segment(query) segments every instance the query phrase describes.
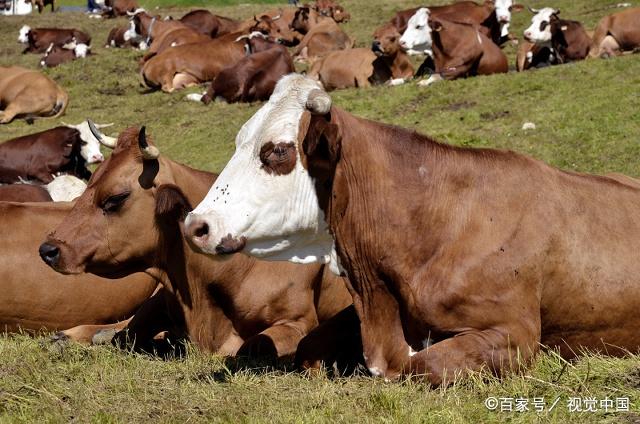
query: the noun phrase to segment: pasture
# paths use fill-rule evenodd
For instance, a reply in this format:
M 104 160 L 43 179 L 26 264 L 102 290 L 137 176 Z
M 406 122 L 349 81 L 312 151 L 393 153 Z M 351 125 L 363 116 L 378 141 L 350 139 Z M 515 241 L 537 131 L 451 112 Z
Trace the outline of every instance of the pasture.
M 111 347 L 88 347 L 51 341 L 46 333 L 36 338 L 12 335 L 0 337 L 0 422 L 134 422 L 141 421 L 180 422 L 188 421 L 263 422 L 383 421 L 388 422 L 638 422 L 640 418 L 640 363 L 636 355 L 622 360 L 591 354 L 570 364 L 551 352 L 541 355 L 529 371 L 500 380 L 480 375 L 445 389 L 431 390 L 419 381 L 386 382 L 363 375 L 335 378 L 329 373 L 302 376 L 285 363 L 274 366 L 205 355 L 189 346 L 186 357 L 166 360 L 120 351 Z M 359 116 L 411 128 L 452 144 L 510 149 L 533 156 L 564 169 L 596 173 L 618 172 L 640 177 L 640 54 L 608 60 L 592 60 L 533 71 L 466 79 L 418 88 L 414 82 L 397 87 L 380 87 L 332 92 L 333 103 Z M 16 36 L 23 23 L 35 27 L 74 27 L 91 33 L 94 56 L 44 71 L 68 91 L 71 100 L 65 115 L 58 120 L 37 120 L 32 126 L 20 121 L 0 127 L 0 141 L 53 127 L 61 121 L 76 124 L 88 117 L 100 123 L 115 122 L 106 133 L 112 135 L 130 126 L 145 125 L 163 154 L 202 170 L 220 171 L 233 152 L 236 131 L 261 105 L 214 103 L 208 106 L 185 101 L 186 94 L 203 90 L 191 89 L 170 94 L 159 92 L 144 94 L 137 75 L 139 51 L 103 48 L 109 29 L 128 22 L 123 18 L 105 21 L 94 20 L 81 13 L 45 14 L 22 17 L 0 18 L 0 64 L 37 68 L 40 55 L 22 55 Z M 353 17 L 343 28 L 357 40 L 357 46 L 370 46 L 372 32 L 396 12 L 417 2 L 346 0 L 341 3 Z M 563 18 L 580 20 L 590 30 L 602 16 L 614 12 L 612 0 L 546 1 L 532 0 L 524 3 L 535 8 L 551 5 L 560 9 Z M 205 5 L 218 14 L 242 19 L 274 7 L 273 3 L 233 5 L 230 0 L 216 0 Z M 143 5 L 177 17 L 205 1 L 153 1 Z M 568 404 L 572 398 L 598 400 L 596 411 L 570 412 Z M 484 405 L 487 398 L 505 399 L 514 404 L 512 412 L 492 411 Z M 514 14 L 511 31 L 520 37 L 531 16 L 527 11 Z M 616 410 L 616 398 L 630 398 L 629 411 Z M 528 399 L 528 411 L 516 412 L 515 398 Z M 513 68 L 516 46 L 506 45 L 505 50 Z M 533 398 L 544 398 L 544 411 L 534 409 Z M 522 130 L 525 122 L 535 123 L 536 130 Z M 604 408 L 600 402 L 613 398 L 613 407 Z

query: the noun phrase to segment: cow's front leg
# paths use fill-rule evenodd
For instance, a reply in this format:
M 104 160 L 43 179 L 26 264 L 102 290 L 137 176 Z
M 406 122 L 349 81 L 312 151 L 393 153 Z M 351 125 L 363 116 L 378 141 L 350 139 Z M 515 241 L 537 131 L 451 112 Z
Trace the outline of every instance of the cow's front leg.
M 11 103 L 6 107 L 4 111 L 0 112 L 0 124 L 7 124 L 11 122 L 15 117 L 16 116 L 21 113 L 20 109 L 15 103 Z
M 416 353 L 412 352 L 403 371 L 407 374 L 423 376 L 434 386 L 450 383 L 457 377 L 466 374 L 470 371 L 488 370 L 499 376 L 506 371 L 516 371 L 531 360 L 539 349 L 539 335 L 524 328 L 510 327 L 505 327 L 480 330 L 469 329 L 450 338 L 434 344 Z
M 312 323 L 302 320 L 301 321 L 289 322 L 270 327 L 258 334 L 248 339 L 239 350 L 237 354 L 239 356 L 258 357 L 272 359 L 280 358 L 294 355 L 300 341 L 316 323 Z
M 97 344 L 102 344 L 106 341 L 108 344 L 116 332 L 123 330 L 129 323 L 130 319 L 111 324 L 97 325 L 81 325 L 56 333 L 57 334 L 53 337 L 58 340 L 60 339 L 71 340 L 78 343 Z

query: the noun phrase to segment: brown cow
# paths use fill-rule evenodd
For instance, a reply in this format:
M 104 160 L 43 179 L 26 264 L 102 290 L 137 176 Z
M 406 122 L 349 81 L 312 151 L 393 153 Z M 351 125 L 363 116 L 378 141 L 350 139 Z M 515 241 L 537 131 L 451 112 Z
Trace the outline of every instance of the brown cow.
M 332 317 L 352 302 L 343 282 L 318 265 L 300 266 L 286 263 L 266 262 L 240 256 L 221 262 L 193 252 L 182 237 L 181 223 L 191 204 L 200 201 L 216 176 L 212 174 L 195 170 L 162 157 L 148 139 L 143 129 L 131 128 L 120 134 L 116 149 L 95 174 L 86 191 L 66 218 L 47 239 L 40 249 L 44 260 L 54 268 L 64 273 L 90 272 L 105 276 L 120 275 L 156 268 L 167 275 L 162 279 L 167 302 L 163 307 L 195 344 L 209 351 L 229 355 L 240 353 L 270 353 L 280 356 L 293 355 L 300 339 L 320 322 Z M 157 332 L 155 328 L 138 330 L 148 335 Z M 131 333 L 140 341 L 136 328 L 129 328 Z M 105 239 L 98 234 L 109 234 L 109 241 Z
M 115 18 L 121 16 L 126 16 L 139 10 L 139 3 L 135 0 L 105 0 L 105 10 L 102 14 L 103 17 L 108 18 Z
M 639 317 L 640 301 L 640 264 L 636 253 L 640 248 L 640 181 L 563 171 L 516 152 L 450 146 L 409 130 L 363 119 L 332 106 L 331 98 L 312 80 L 296 74 L 281 79 L 271 99 L 243 127 L 236 140 L 237 150 L 204 199 L 185 220 L 185 232 L 198 249 L 211 255 L 241 251 L 266 258 L 297 261 L 328 260 L 346 274 L 360 323 L 365 359 L 371 374 L 392 378 L 402 374 L 420 375 L 435 386 L 472 371 L 486 370 L 498 375 L 527 365 L 543 345 L 558 349 L 563 357 L 571 358 L 587 349 L 618 356 L 640 351 Z M 263 153 L 278 147 L 277 162 Z
M 213 14 L 207 10 L 194 10 L 184 15 L 179 21 L 184 24 L 203 34 L 207 35 L 212 38 L 237 31 L 241 25 L 241 21 Z
M 33 2 L 36 6 L 38 8 L 38 12 L 41 13 L 46 6 L 49 5 L 51 6 L 51 12 L 55 12 L 55 0 L 34 0 Z
M 254 16 L 254 23 L 249 30 L 249 33 L 258 32 L 266 36 L 272 37 L 276 41 L 287 46 L 293 46 L 298 44 L 303 37 L 303 35 L 293 30 L 287 25 L 282 25 L 281 19 L 284 19 L 279 16 L 273 18 L 270 16 L 265 14 L 258 18 Z
M 0 330 L 14 332 L 22 330 L 33 332 L 61 330 L 83 324 L 107 324 L 116 322 L 132 316 L 137 309 L 153 292 L 157 284 L 151 277 L 140 273 L 115 280 L 109 280 L 89 274 L 66 276 L 56 273 L 38 259 L 38 249 L 42 239 L 53 226 L 58 225 L 71 209 L 71 203 L 12 203 L 0 202 L 0 236 L 4 242 L 0 245 L 0 288 L 3 300 L 0 304 Z
M 32 29 L 25 24 L 19 31 L 18 42 L 28 45 L 22 53 L 43 53 L 52 45 L 62 47 L 71 43 L 90 45 L 91 41 L 91 37 L 86 33 L 76 29 L 40 28 Z
M 268 100 L 278 80 L 283 76 L 295 71 L 292 59 L 287 49 L 283 46 L 254 35 L 248 37 L 247 46 L 249 55 L 241 59 L 236 63 L 222 70 L 213 82 L 201 100 L 204 104 L 208 104 L 220 96 L 229 103 L 240 102 L 250 102 L 262 100 Z
M 45 53 L 40 62 L 40 67 L 55 67 L 61 64 L 75 60 L 77 58 L 84 58 L 91 53 L 90 51 L 90 47 L 84 44 L 77 44 L 72 47 L 74 48 L 66 48 L 55 46 L 52 44 Z
M 46 188 L 40 185 L 30 184 L 12 184 L 8 185 L 0 185 L 0 201 L 5 202 L 51 202 L 52 198 Z
M 327 54 L 328 52 L 336 50 L 349 49 L 353 47 L 354 42 L 339 26 L 332 18 L 322 17 L 314 10 L 305 6 L 299 8 L 296 12 L 291 28 L 303 34 L 303 38 L 294 50 L 293 54 L 294 58 L 301 60 L 305 60 L 312 59 Z
M 145 86 L 152 89 L 161 88 L 165 93 L 206 82 L 214 80 L 222 69 L 236 63 L 245 56 L 246 40 L 238 40 L 242 33 L 232 33 L 201 43 L 190 44 L 173 47 L 153 57 L 145 63 L 141 70 L 141 76 Z
M 332 18 L 338 23 L 348 22 L 351 17 L 349 13 L 340 5 L 333 0 L 317 0 L 311 4 L 311 8 L 315 10 L 319 15 Z
M 535 15 L 532 19 L 532 23 L 524 32 L 524 37 L 526 41 L 540 45 L 551 49 L 555 58 L 553 62 L 562 64 L 567 62 L 585 59 L 589 53 L 591 43 L 591 39 L 580 22 L 562 19 L 558 18 L 559 10 L 551 8 L 544 8 L 539 10 L 530 9 Z
M 16 66 L 8 67 L 0 67 L 0 108 L 4 108 L 0 113 L 0 124 L 10 123 L 15 117 L 31 120 L 37 117 L 60 117 L 64 112 L 68 104 L 68 94 L 51 79 L 39 72 Z
M 105 45 L 106 48 L 114 47 L 119 48 L 131 47 L 142 50 L 146 50 L 148 47 L 145 41 L 139 36 L 132 35 L 131 31 L 129 31 L 129 25 L 124 27 L 116 27 L 111 30 L 108 36 L 107 41 Z
M 640 48 L 640 8 L 633 8 L 610 15 L 602 18 L 594 32 L 590 55 L 592 57 L 609 57 L 620 54 L 624 51 L 633 51 Z

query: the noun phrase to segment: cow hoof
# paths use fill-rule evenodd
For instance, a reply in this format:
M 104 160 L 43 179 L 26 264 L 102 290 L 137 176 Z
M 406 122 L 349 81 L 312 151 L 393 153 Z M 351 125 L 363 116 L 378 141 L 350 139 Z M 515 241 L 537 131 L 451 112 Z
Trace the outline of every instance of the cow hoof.
M 59 331 L 54 334 L 49 338 L 52 343 L 65 342 L 69 341 L 70 339 L 63 331 Z
M 186 96 L 186 99 L 192 101 L 197 102 L 201 102 L 204 95 L 196 93 L 191 93 Z
M 93 336 L 91 342 L 94 345 L 102 345 L 111 344 L 112 341 L 117 332 L 117 329 L 104 329 L 96 332 Z

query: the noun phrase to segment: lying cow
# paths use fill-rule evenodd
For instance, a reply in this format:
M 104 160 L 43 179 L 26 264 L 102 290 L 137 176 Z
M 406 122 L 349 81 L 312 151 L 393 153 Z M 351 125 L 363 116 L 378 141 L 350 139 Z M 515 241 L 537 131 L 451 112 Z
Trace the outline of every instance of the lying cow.
M 331 51 L 338 50 L 349 49 L 353 47 L 354 42 L 339 26 L 332 18 L 322 17 L 316 11 L 305 6 L 299 8 L 295 15 L 291 28 L 303 34 L 303 38 L 294 50 L 293 54 L 294 58 L 301 60 L 312 60 Z
M 40 28 L 32 29 L 25 24 L 19 31 L 18 42 L 28 45 L 22 53 L 44 53 L 52 45 L 62 47 L 71 43 L 75 40 L 75 44 L 80 44 L 91 45 L 91 37 L 86 33 L 76 29 Z
M 111 30 L 108 36 L 105 46 L 107 48 L 113 47 L 116 48 L 121 48 L 132 47 L 141 50 L 146 50 L 148 47 L 144 39 L 140 36 L 134 35 L 132 36 L 129 26 L 124 27 L 116 27 Z
M 410 130 L 362 119 L 333 106 L 331 99 L 313 80 L 295 74 L 280 80 L 270 100 L 243 127 L 236 140 L 237 150 L 201 203 L 186 218 L 185 231 L 195 248 L 212 256 L 241 251 L 252 256 L 306 263 L 318 261 L 332 263 L 332 268 L 346 275 L 359 319 L 366 363 L 372 375 L 394 378 L 405 373 L 423 377 L 433 385 L 446 383 L 467 372 L 484 370 L 500 375 L 530 363 L 542 346 L 558 349 L 563 357 L 571 358 L 587 349 L 618 356 L 640 351 L 637 312 L 640 307 L 640 262 L 636 258 L 640 245 L 640 181 L 625 177 L 604 177 L 562 171 L 516 152 L 448 146 Z M 278 157 L 264 154 L 278 148 Z
M 203 43 L 180 45 L 164 51 L 148 60 L 141 69 L 141 76 L 143 84 L 148 88 L 153 89 L 161 88 L 165 92 L 171 92 L 191 86 L 214 80 L 221 71 L 228 66 L 235 64 L 245 56 L 246 40 L 241 38 L 242 34 L 232 33 L 211 40 Z
M 55 46 L 52 43 L 45 53 L 40 62 L 40 67 L 55 67 L 61 64 L 69 62 L 79 58 L 85 58 L 90 52 L 90 47 L 84 44 L 76 44 L 72 42 L 73 48 L 66 48 Z
M 11 332 L 26 331 L 32 333 L 62 330 L 83 324 L 105 324 L 114 323 L 132 316 L 139 307 L 153 292 L 157 284 L 151 277 L 140 273 L 119 279 L 105 279 L 89 274 L 67 276 L 54 272 L 38 258 L 38 248 L 48 230 L 59 223 L 71 209 L 72 205 L 67 203 L 53 203 L 23 204 L 0 202 L 0 232 L 3 242 L 0 246 L 0 291 L 3 295 L 0 304 L 0 329 Z
M 539 10 L 529 9 L 535 14 L 532 19 L 532 23 L 524 32 L 524 37 L 526 41 L 540 46 L 549 48 L 555 57 L 553 62 L 558 63 L 563 63 L 585 59 L 588 55 L 591 44 L 591 40 L 580 22 L 561 19 L 558 16 L 561 11 L 551 8 L 544 8 Z
M 430 11 L 426 8 L 420 8 L 411 19 L 407 29 L 400 39 L 400 45 L 408 50 L 431 52 L 435 63 L 435 73 L 429 79 L 420 81 L 418 85 L 428 85 L 442 79 L 452 80 L 458 78 L 479 75 L 486 75 L 508 72 L 508 64 L 506 56 L 498 46 L 478 30 L 477 26 L 452 22 L 439 18 L 430 18 Z
M 602 18 L 595 30 L 590 51 L 590 57 L 609 57 L 617 55 L 625 51 L 637 51 L 640 47 L 640 8 L 633 8 L 610 15 Z
M 138 347 L 144 346 L 154 334 L 172 324 L 198 346 L 208 351 L 225 355 L 246 354 L 270 355 L 281 357 L 294 354 L 299 340 L 319 323 L 332 317 L 350 304 L 351 300 L 342 280 L 333 276 L 317 264 L 306 266 L 260 261 L 244 256 L 237 256 L 228 261 L 220 262 L 194 252 L 186 244 L 181 231 L 182 222 L 192 203 L 200 201 L 217 175 L 192 169 L 161 156 L 143 129 L 129 128 L 121 134 L 115 150 L 92 179 L 90 186 L 62 223 L 58 224 L 40 248 L 44 260 L 56 270 L 66 273 L 90 272 L 105 276 L 124 275 L 138 271 L 155 270 L 167 274 L 163 280 L 165 302 L 154 304 L 155 310 L 144 323 L 136 316 L 129 326 L 129 338 L 135 338 Z M 109 234 L 109 240 L 104 238 L 99 234 Z
M 201 10 L 194 10 L 184 15 L 179 21 L 199 32 L 212 38 L 237 31 L 241 23 L 240 21 L 233 19 L 213 14 L 209 11 L 200 9 Z
M 68 173 L 80 178 L 87 179 L 91 176 L 91 172 L 87 169 L 85 165 L 102 162 L 104 158 L 100 151 L 100 144 L 113 149 L 116 139 L 103 135 L 100 142 L 90 131 L 89 120 L 77 125 L 58 126 L 52 129 L 12 139 L 0 144 L 0 183 L 14 183 L 23 180 L 34 180 L 44 183 L 50 183 L 54 178 L 54 174 L 61 173 Z
M 115 18 L 121 16 L 126 16 L 140 9 L 137 0 L 104 0 L 104 12 L 102 13 L 102 17 L 107 18 Z
M 42 185 L 26 184 L 19 184 L 0 185 L 0 202 L 51 202 L 52 198 L 46 188 Z
M 348 22 L 351 17 L 349 13 L 340 5 L 333 0 L 317 0 L 311 4 L 311 8 L 315 10 L 319 15 L 331 18 L 338 23 Z
M 282 17 L 278 15 L 279 16 L 272 17 L 268 15 L 263 15 L 259 18 L 254 16 L 254 25 L 249 29 L 250 33 L 257 32 L 270 37 L 277 41 L 277 42 L 289 47 L 297 45 L 303 37 L 303 35 L 293 30 L 287 26 L 282 25 Z
M 10 123 L 15 117 L 24 118 L 30 121 L 37 117 L 59 117 L 64 113 L 68 104 L 68 96 L 66 92 L 47 76 L 39 72 L 16 66 L 8 67 L 0 67 L 0 107 L 4 108 L 0 113 L 0 124 Z

